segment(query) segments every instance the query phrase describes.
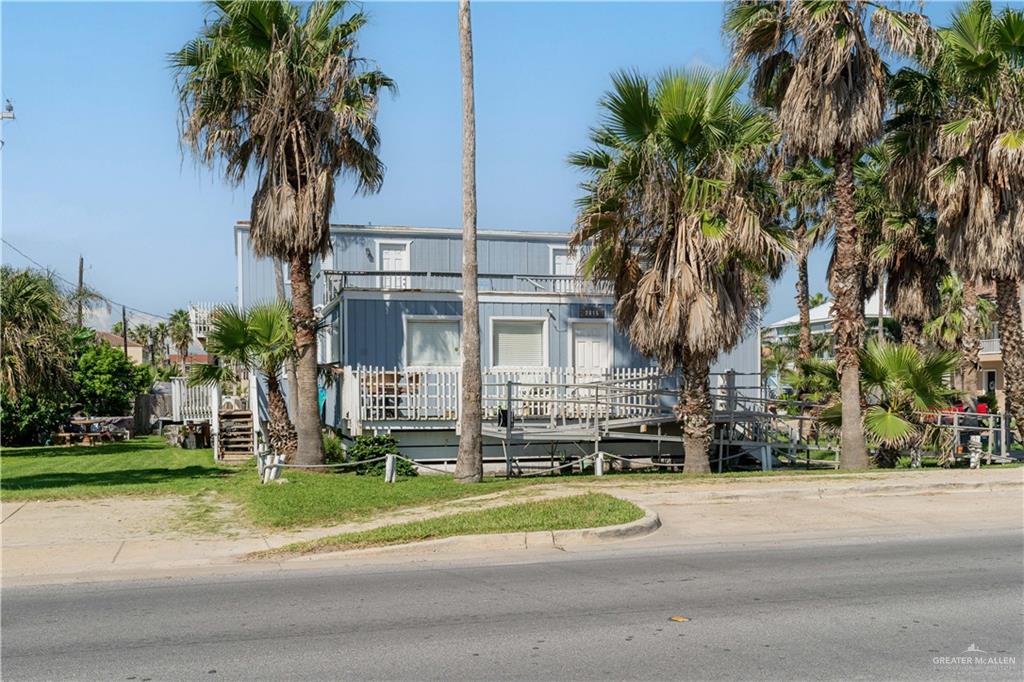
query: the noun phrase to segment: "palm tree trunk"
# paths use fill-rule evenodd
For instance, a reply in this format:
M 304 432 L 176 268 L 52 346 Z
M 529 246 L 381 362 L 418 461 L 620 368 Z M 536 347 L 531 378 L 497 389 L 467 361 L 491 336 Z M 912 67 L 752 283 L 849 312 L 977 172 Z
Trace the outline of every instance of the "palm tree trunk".
M 807 360 L 811 358 L 812 352 L 812 341 L 810 325 L 810 316 L 808 262 L 808 245 L 804 243 L 806 228 L 801 226 L 798 231 L 797 238 L 800 250 L 798 264 L 797 292 L 796 297 L 799 313 L 799 345 L 798 356 L 800 360 Z
M 709 380 L 710 363 L 707 358 L 692 356 L 685 353 L 682 375 L 683 382 L 679 411 L 684 449 L 684 473 L 710 473 L 709 451 L 712 431 Z
M 1006 396 L 1006 410 L 1014 421 L 1018 440 L 1024 440 L 1024 336 L 1021 319 L 1021 301 L 1019 293 L 1020 283 L 1013 279 L 1001 278 L 996 280 L 997 307 L 1000 343 L 1004 372 L 1004 388 Z
M 285 366 L 285 374 L 288 390 L 288 410 L 291 415 L 295 415 L 297 411 L 296 370 L 296 363 L 294 358 L 289 358 Z M 283 264 L 281 260 L 277 257 L 273 258 L 276 292 L 278 299 L 283 302 L 287 302 L 287 298 L 284 285 Z
M 919 349 L 922 347 L 922 322 L 917 319 L 912 319 L 907 318 L 899 320 L 903 343 L 910 344 Z
M 972 277 L 964 277 L 962 281 L 963 291 L 963 317 L 964 327 L 961 339 L 961 366 L 962 384 L 961 389 L 970 397 L 974 397 L 978 390 L 978 382 L 980 346 L 980 335 L 978 311 L 978 299 L 976 279 Z
M 462 384 L 459 446 L 454 477 L 457 482 L 479 482 L 482 478 L 482 388 L 478 291 L 476 178 L 475 169 L 476 145 L 473 58 L 470 7 L 469 0 L 459 0 L 458 15 L 462 85 L 463 133 L 462 181 L 463 185 L 462 207 L 463 217 L 463 309 L 461 374 Z
M 834 153 L 835 169 L 835 195 L 837 207 L 836 254 L 830 286 L 834 301 L 832 328 L 835 343 L 837 368 L 840 373 L 842 412 L 840 467 L 847 469 L 863 469 L 870 465 L 862 426 L 858 352 L 862 345 L 864 333 L 864 308 L 854 200 L 853 154 L 849 148 L 837 146 Z
M 877 324 L 876 329 L 877 340 L 881 342 L 885 340 L 884 312 L 884 308 L 886 296 L 886 286 L 887 282 L 884 274 L 879 277 L 878 292 Z M 915 340 L 914 345 L 918 345 Z M 911 334 L 914 332 L 911 330 Z
M 284 456 L 286 462 L 292 463 L 297 449 L 297 437 L 295 429 L 288 415 L 287 408 L 276 373 L 267 373 L 267 381 L 269 428 L 269 442 L 274 452 Z
M 298 440 L 296 463 L 314 465 L 323 464 L 319 402 L 317 357 L 316 321 L 313 309 L 313 292 L 310 271 L 310 254 L 300 254 L 292 257 L 290 271 L 293 300 L 292 320 L 295 333 L 295 348 L 297 359 L 297 370 L 295 390 L 297 407 L 294 419 Z

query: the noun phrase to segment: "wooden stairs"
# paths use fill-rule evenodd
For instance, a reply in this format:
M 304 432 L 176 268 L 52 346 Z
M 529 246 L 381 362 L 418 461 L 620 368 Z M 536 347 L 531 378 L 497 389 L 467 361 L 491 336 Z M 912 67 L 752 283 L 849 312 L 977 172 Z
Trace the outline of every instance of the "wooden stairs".
M 252 412 L 246 410 L 220 411 L 219 417 L 220 425 L 220 456 L 219 461 L 227 463 L 239 463 L 248 461 L 254 457 L 253 424 Z

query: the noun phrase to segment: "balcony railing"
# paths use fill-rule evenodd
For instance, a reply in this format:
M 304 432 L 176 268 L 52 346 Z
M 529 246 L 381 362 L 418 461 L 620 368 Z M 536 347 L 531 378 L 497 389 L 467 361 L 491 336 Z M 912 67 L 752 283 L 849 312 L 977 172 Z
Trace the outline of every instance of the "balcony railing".
M 661 409 L 660 403 L 643 392 L 658 388 L 662 378 L 657 368 L 618 368 L 603 370 L 531 367 L 515 369 L 484 369 L 482 378 L 484 419 L 494 420 L 508 398 L 508 385 L 513 382 L 519 418 L 553 420 L 591 415 L 597 409 L 610 417 L 633 418 L 653 415 Z M 365 427 L 375 428 L 380 422 L 457 422 L 460 414 L 461 380 L 459 370 L 442 368 L 425 370 L 375 367 L 345 367 L 342 372 L 342 414 L 352 432 L 359 433 Z M 592 386 L 610 384 L 632 389 L 612 405 L 594 405 L 598 394 Z
M 457 272 L 414 271 L 334 271 L 326 270 L 319 273 L 324 280 L 322 304 L 333 300 L 344 290 L 370 290 L 444 292 L 457 292 L 462 290 L 462 274 Z M 481 273 L 477 277 L 479 291 L 497 293 L 541 293 L 587 295 L 612 295 L 613 289 L 609 282 L 586 280 L 574 275 L 532 275 Z
M 981 354 L 997 354 L 1001 353 L 1000 340 L 997 338 L 981 339 L 981 348 L 980 350 Z
M 210 329 L 212 314 L 218 305 L 206 302 L 199 303 L 190 303 L 189 316 L 194 340 L 201 343 L 205 340 Z

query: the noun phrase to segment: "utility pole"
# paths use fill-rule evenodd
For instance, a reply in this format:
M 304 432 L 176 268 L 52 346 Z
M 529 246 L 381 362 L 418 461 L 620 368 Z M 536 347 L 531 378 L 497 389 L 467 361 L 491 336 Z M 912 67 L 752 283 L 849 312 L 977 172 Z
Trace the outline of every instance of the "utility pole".
M 126 357 L 128 357 L 128 328 L 126 314 L 126 310 L 124 306 L 122 306 L 122 326 L 123 348 Z
M 78 274 L 77 307 L 77 325 L 80 329 L 83 325 L 83 301 L 84 279 L 84 258 L 80 255 L 79 259 Z

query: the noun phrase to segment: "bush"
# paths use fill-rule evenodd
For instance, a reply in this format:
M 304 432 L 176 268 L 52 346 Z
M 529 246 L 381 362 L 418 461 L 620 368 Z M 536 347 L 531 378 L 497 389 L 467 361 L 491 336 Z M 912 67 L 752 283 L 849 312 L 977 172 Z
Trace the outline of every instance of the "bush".
M 363 435 L 357 437 L 352 445 L 348 450 L 349 460 L 357 462 L 374 459 L 390 454 L 398 454 L 398 441 L 391 435 Z M 357 474 L 383 476 L 385 468 L 385 462 L 381 461 L 354 467 Z M 396 474 L 402 476 L 416 476 L 417 472 L 411 463 L 403 459 L 397 459 L 396 464 Z
M 103 343 L 96 343 L 90 345 L 79 357 L 73 376 L 81 411 L 91 415 L 116 416 L 131 414 L 135 397 L 147 390 L 151 383 L 150 368 L 133 364 L 122 351 Z
M 5 396 L 0 401 L 0 443 L 5 446 L 16 446 L 46 444 L 53 433 L 68 420 L 73 412 L 73 406 L 69 397 L 61 392 L 56 390 L 56 396 L 37 396 L 23 393 L 17 400 L 11 400 Z
M 347 462 L 347 453 L 341 437 L 331 431 L 325 431 L 322 438 L 323 450 L 325 463 L 330 464 L 337 464 Z

